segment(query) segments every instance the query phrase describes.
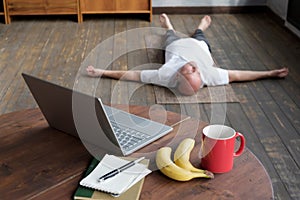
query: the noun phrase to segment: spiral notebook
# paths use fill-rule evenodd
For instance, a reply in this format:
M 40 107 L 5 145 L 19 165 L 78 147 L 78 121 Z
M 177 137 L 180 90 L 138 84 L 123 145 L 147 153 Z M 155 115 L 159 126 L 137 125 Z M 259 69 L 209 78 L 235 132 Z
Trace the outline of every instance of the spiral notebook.
M 98 182 L 98 178 L 107 173 L 113 170 L 122 166 L 130 161 L 111 155 L 106 154 L 94 170 L 86 177 L 80 181 L 80 185 L 86 187 L 90 188 L 104 192 L 109 193 L 115 196 L 118 196 L 125 192 L 151 172 L 146 165 L 138 163 L 122 172 L 117 175 L 102 182 Z

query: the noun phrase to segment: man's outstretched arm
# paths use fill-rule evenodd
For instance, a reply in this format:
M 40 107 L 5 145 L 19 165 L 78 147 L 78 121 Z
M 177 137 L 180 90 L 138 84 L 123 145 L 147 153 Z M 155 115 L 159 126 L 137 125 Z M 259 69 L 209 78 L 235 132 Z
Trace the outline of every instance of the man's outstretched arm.
M 229 82 L 236 82 L 251 81 L 268 78 L 283 78 L 287 76 L 289 72 L 288 68 L 284 67 L 284 68 L 274 70 L 264 71 L 252 71 L 234 70 L 228 70 L 229 78 Z
M 88 66 L 86 69 L 87 72 L 89 76 L 96 77 L 106 77 L 115 79 L 119 80 L 134 81 L 139 82 L 141 81 L 140 77 L 141 71 L 137 70 L 133 71 L 129 71 L 113 70 L 109 70 L 97 69 L 92 66 Z

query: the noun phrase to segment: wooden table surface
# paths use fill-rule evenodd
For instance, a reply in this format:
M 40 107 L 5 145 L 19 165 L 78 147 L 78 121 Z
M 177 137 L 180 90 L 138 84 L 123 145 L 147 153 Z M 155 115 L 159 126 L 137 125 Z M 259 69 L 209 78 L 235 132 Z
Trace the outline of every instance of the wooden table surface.
M 1 199 L 71 199 L 86 168 L 92 158 L 79 139 L 50 128 L 39 109 L 29 109 L 6 114 L 0 116 L 0 193 Z M 144 117 L 149 117 L 150 112 L 152 119 L 156 120 L 158 116 L 167 114 L 166 124 L 173 125 L 174 129 L 171 133 L 147 146 L 131 156 L 143 154 L 151 159 L 150 168 L 154 171 L 146 177 L 141 194 L 140 199 L 144 200 L 155 199 L 237 199 L 273 199 L 273 191 L 270 179 L 262 164 L 247 148 L 243 154 L 235 159 L 233 171 L 223 174 L 216 174 L 214 179 L 209 180 L 205 179 L 196 179 L 186 182 L 178 182 L 170 179 L 155 169 L 155 165 L 153 159 L 158 148 L 166 145 L 174 148 L 183 138 L 192 137 L 196 139 L 196 145 L 191 156 L 191 160 L 194 165 L 199 166 L 200 160 L 198 155 L 201 143 L 200 138 L 201 130 L 206 124 L 195 119 L 183 117 L 175 113 L 158 110 L 149 112 L 149 108 L 140 106 L 130 106 L 129 111 Z M 182 123 L 177 123 L 183 119 Z

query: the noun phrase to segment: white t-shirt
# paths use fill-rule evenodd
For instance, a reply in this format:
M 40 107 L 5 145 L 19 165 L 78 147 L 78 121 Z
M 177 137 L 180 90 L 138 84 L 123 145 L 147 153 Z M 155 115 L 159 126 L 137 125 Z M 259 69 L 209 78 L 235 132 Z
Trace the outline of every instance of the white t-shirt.
M 202 83 L 201 87 L 205 86 L 212 86 L 228 84 L 229 82 L 228 71 L 214 66 L 214 62 L 207 45 L 204 41 L 199 41 L 193 38 L 182 38 L 184 39 L 177 40 L 168 45 L 166 49 L 165 57 L 166 63 L 156 70 L 142 70 L 141 75 L 141 81 L 145 83 L 150 83 L 167 87 L 172 88 L 176 86 L 176 75 L 179 69 L 187 63 L 192 61 L 196 63 L 201 77 Z

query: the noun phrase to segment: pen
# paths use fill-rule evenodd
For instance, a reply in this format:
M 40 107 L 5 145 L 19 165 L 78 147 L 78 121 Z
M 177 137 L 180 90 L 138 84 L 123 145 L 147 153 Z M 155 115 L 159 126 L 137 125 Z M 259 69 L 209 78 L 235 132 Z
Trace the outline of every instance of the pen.
M 110 172 L 104 175 L 99 178 L 98 177 L 98 182 L 101 182 L 109 178 L 113 177 L 118 174 L 127 169 L 133 166 L 145 158 L 146 157 L 143 157 L 139 158 L 128 163 Z

